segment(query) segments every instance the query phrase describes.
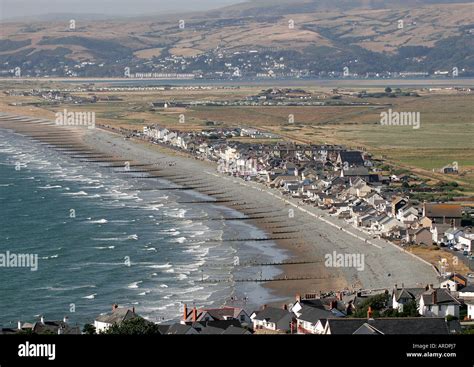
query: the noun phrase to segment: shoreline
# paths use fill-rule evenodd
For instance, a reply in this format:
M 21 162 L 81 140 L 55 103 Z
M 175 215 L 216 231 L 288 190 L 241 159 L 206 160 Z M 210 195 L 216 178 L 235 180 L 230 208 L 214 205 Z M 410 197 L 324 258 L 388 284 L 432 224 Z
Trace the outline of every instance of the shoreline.
M 305 264 L 282 265 L 278 267 L 283 271 L 282 280 L 265 283 L 264 286 L 278 296 L 292 299 L 296 293 L 313 293 L 347 289 L 354 290 L 364 288 L 374 289 L 381 288 L 391 288 L 395 283 L 413 286 L 439 282 L 432 268 L 418 259 L 403 252 L 393 244 L 387 241 L 370 239 L 370 243 L 361 239 L 367 236 L 353 228 L 336 229 L 339 223 L 321 210 L 299 202 L 263 185 L 219 174 L 215 170 L 212 163 L 190 158 L 183 152 L 177 152 L 148 143 L 125 140 L 118 134 L 113 134 L 104 130 L 96 129 L 82 133 L 79 140 L 93 151 L 100 151 L 117 157 L 135 155 L 145 162 L 156 162 L 160 159 L 167 159 L 173 161 L 174 165 L 161 170 L 167 174 L 164 178 L 176 183 L 189 181 L 190 177 L 211 186 L 215 190 L 224 192 L 233 202 L 223 204 L 247 215 L 252 215 L 256 209 L 265 212 L 264 219 L 255 219 L 250 222 L 267 233 L 279 247 L 289 251 L 292 260 L 316 260 L 317 262 Z M 366 260 L 366 268 L 363 272 L 353 268 L 323 267 L 323 255 L 334 252 L 364 253 Z M 294 209 L 295 213 L 294 218 L 288 218 L 288 209 Z M 292 233 L 289 237 L 283 238 L 279 232 Z M 289 280 L 293 278 L 308 278 L 300 280 Z M 223 195 L 213 195 L 219 200 Z
M 92 242 L 97 238 L 107 238 L 111 241 L 120 240 L 132 233 L 138 242 L 124 242 L 132 247 L 127 253 L 139 264 L 154 264 L 158 270 L 147 270 L 148 266 L 139 267 L 129 281 L 117 277 L 116 290 L 126 287 L 127 297 L 120 293 L 110 292 L 110 286 L 97 288 L 98 300 L 94 301 L 95 313 L 99 314 L 113 302 L 131 306 L 140 304 L 147 310 L 146 315 L 158 322 L 176 320 L 178 305 L 170 307 L 170 303 L 178 301 L 188 303 L 193 299 L 203 307 L 244 306 L 251 310 L 259 308 L 261 304 L 280 301 L 262 283 L 248 282 L 233 282 L 234 279 L 258 278 L 259 267 L 231 267 L 233 256 L 239 256 L 241 262 L 247 264 L 257 258 L 262 264 L 286 259 L 286 254 L 275 244 L 267 244 L 264 251 L 255 243 L 227 243 L 227 239 L 245 237 L 258 238 L 266 236 L 261 229 L 245 221 L 225 221 L 218 218 L 241 218 L 241 214 L 234 209 L 208 204 L 196 206 L 176 203 L 209 198 L 194 191 L 175 192 L 166 190 L 170 183 L 164 181 L 134 180 L 123 177 L 120 191 L 125 193 L 129 185 L 141 200 L 141 204 L 134 204 L 135 200 L 114 212 L 103 208 L 110 206 L 104 200 L 120 175 L 107 168 L 100 168 L 98 164 L 81 163 L 54 149 L 32 140 L 25 134 L 17 134 L 13 129 L 3 129 L 0 123 L 0 131 L 6 151 L 11 147 L 12 155 L 2 152 L 1 157 L 14 164 L 19 158 L 11 159 L 19 152 L 31 153 L 22 161 L 28 169 L 28 177 L 45 178 L 41 185 L 31 181 L 22 181 L 33 190 L 31 185 L 59 198 L 59 206 L 62 202 L 60 195 L 78 202 L 68 204 L 85 214 L 85 206 L 91 207 L 90 218 L 80 217 L 78 224 L 102 229 L 93 236 L 85 233 L 80 238 L 81 247 L 100 250 L 96 256 L 101 257 L 101 267 L 116 263 L 114 257 L 123 254 L 124 246 L 117 246 L 123 242 L 110 242 L 103 248 L 103 242 Z M 26 312 L 32 315 L 47 313 L 51 315 L 56 313 L 59 304 L 65 307 L 61 300 L 50 305 L 44 298 L 42 306 L 28 306 Z M 57 162 L 66 169 L 58 173 L 58 179 L 47 170 L 37 169 L 36 158 L 41 161 Z M 35 249 L 40 252 L 49 249 L 48 240 L 41 237 L 42 230 L 40 226 L 36 232 L 40 234 Z M 276 267 L 269 266 L 262 268 L 264 279 L 281 275 Z M 82 178 L 68 184 L 59 177 L 74 177 L 76 167 L 81 167 Z M 101 185 L 96 187 L 79 188 L 86 180 L 102 179 Z M 64 289 L 77 289 L 77 280 L 64 277 Z M 153 207 L 158 201 L 164 201 L 164 207 L 155 212 L 139 209 Z M 84 273 L 88 284 L 95 288 L 96 280 L 107 276 L 107 272 L 98 278 L 89 278 L 88 273 Z M 150 218 L 150 214 L 154 214 L 150 221 L 159 226 L 156 234 L 153 226 L 142 219 Z M 161 289 L 163 284 L 172 289 L 177 288 L 177 293 Z M 69 253 L 58 251 L 59 259 L 65 259 Z M 98 197 L 97 202 L 89 204 L 87 197 Z M 224 280 L 223 283 L 200 281 L 209 279 Z M 44 271 L 54 271 L 49 264 L 44 264 Z M 18 189 L 12 187 L 9 195 L 19 193 Z M 135 222 L 122 227 L 116 222 Z M 4 322 L 13 322 L 16 318 L 15 314 Z M 223 243 L 203 243 L 214 239 Z M 147 192 L 156 185 L 159 191 Z M 144 244 L 151 252 L 142 252 Z M 31 278 L 33 291 L 37 282 Z M 10 164 L 6 164 L 7 173 L 12 168 Z M 191 293 L 185 292 L 190 288 L 196 289 Z M 106 298 L 101 296 L 104 292 L 110 295 Z M 85 317 L 81 312 L 75 317 Z M 43 210 L 35 204 L 33 208 Z M 12 204 L 18 209 L 22 206 Z M 64 317 L 61 313 L 55 317 Z M 40 151 L 44 154 L 32 153 Z M 182 212 L 183 220 L 179 219 Z M 174 219 L 176 212 L 178 219 Z

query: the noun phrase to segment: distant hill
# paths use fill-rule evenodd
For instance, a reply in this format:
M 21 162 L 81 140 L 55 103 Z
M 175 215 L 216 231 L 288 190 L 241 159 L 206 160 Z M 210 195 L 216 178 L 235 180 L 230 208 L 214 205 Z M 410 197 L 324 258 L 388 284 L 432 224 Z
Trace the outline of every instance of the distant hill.
M 220 14 L 223 16 L 254 16 L 262 11 L 267 15 L 280 15 L 306 13 L 310 13 L 320 11 L 346 11 L 366 9 L 386 9 L 415 8 L 427 5 L 473 3 L 469 0 L 457 0 L 453 1 L 447 0 L 254 0 L 247 2 L 227 7 L 213 12 L 215 14 Z
M 379 73 L 390 71 L 424 71 L 432 73 L 438 70 L 451 71 L 455 68 L 464 76 L 474 75 L 474 3 L 460 0 L 455 3 L 438 0 L 259 0 L 205 12 L 124 19 L 85 20 L 79 17 L 73 30 L 67 21 L 3 23 L 0 47 L 0 74 L 9 75 L 14 67 L 19 66 L 26 75 L 39 75 L 48 69 L 48 75 L 121 76 L 125 67 L 130 67 L 137 72 L 201 73 L 205 75 L 235 74 L 253 76 L 260 73 L 287 73 L 292 70 L 300 70 L 302 75 L 325 75 L 332 71 L 340 71 L 347 66 L 352 74 Z

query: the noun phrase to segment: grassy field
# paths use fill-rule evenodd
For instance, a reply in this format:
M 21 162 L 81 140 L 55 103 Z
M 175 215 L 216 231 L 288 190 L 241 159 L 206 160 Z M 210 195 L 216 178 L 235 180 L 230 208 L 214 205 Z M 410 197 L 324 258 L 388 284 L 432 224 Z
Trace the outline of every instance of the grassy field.
M 474 195 L 474 95 L 454 92 L 432 93 L 419 89 L 420 97 L 377 98 L 361 99 L 345 95 L 341 100 L 345 102 L 370 102 L 371 106 L 345 106 L 283 107 L 269 106 L 247 107 L 210 107 L 174 108 L 151 110 L 151 101 L 234 100 L 257 94 L 264 88 L 256 86 L 236 89 L 215 88 L 207 90 L 180 90 L 125 92 L 105 92 L 97 95 L 116 95 L 123 101 L 78 105 L 44 106 L 40 108 L 28 106 L 6 106 L 10 103 L 41 101 L 33 97 L 6 97 L 2 99 L 3 110 L 20 113 L 37 115 L 51 118 L 55 112 L 62 109 L 95 111 L 99 123 L 112 124 L 134 129 L 141 129 L 143 125 L 155 123 L 169 128 L 185 131 L 207 129 L 206 121 L 214 121 L 218 127 L 255 127 L 274 132 L 285 138 L 304 143 L 343 144 L 350 147 L 363 148 L 397 168 L 408 169 L 431 183 L 457 181 L 465 191 L 459 191 L 458 195 Z M 389 109 L 399 112 L 419 112 L 421 121 L 419 130 L 409 126 L 384 126 L 380 124 L 380 113 Z M 445 175 L 436 171 L 443 167 L 456 161 L 460 169 L 460 175 Z M 320 96 L 330 97 L 330 90 L 316 87 L 306 89 Z M 184 115 L 185 123 L 180 123 L 180 115 Z M 294 123 L 290 123 L 290 116 L 294 117 Z M 86 97 L 87 93 L 77 94 Z

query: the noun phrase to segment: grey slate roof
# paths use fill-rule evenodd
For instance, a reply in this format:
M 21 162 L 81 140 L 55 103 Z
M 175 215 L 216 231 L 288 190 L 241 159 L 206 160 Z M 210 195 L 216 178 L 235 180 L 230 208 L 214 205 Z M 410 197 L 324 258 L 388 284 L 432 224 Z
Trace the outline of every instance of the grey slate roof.
M 96 321 L 102 322 L 110 324 L 120 323 L 126 320 L 128 320 L 139 316 L 130 309 L 126 308 L 118 308 L 116 309 L 110 313 L 98 316 L 96 319 Z
M 256 314 L 255 318 L 253 319 L 260 320 L 265 320 L 269 322 L 276 323 L 278 322 L 285 317 L 289 315 L 289 311 L 279 308 L 270 307 L 266 307 L 266 308 L 260 311 L 255 312 Z
M 58 334 L 59 329 L 61 334 L 80 334 L 81 332 L 79 326 L 72 326 L 68 324 L 63 321 L 45 321 L 44 323 L 40 322 L 35 322 L 32 329 L 33 333 L 41 334 L 48 333 Z
M 422 294 L 424 305 L 433 305 L 435 304 L 439 305 L 441 304 L 445 305 L 450 304 L 460 304 L 460 302 L 453 297 L 447 289 L 443 288 L 438 288 L 436 289 L 428 290 Z M 436 301 L 434 304 L 434 292 L 436 292 Z
M 341 334 L 368 333 L 374 334 L 374 333 L 408 335 L 425 335 L 440 334 L 444 335 L 449 333 L 447 324 L 444 318 L 418 317 L 413 318 L 408 317 L 404 318 L 391 318 L 363 319 L 353 319 L 347 318 L 327 319 L 331 334 Z M 375 331 L 372 333 L 371 329 Z M 366 325 L 361 329 L 364 324 Z
M 398 288 L 393 291 L 395 294 L 395 298 L 397 302 L 402 298 L 407 299 L 417 300 L 420 296 L 422 293 L 426 291 L 425 288 Z
M 332 312 L 314 307 L 303 307 L 301 315 L 297 318 L 300 320 L 312 323 L 312 324 L 316 324 L 318 320 L 335 316 Z
M 250 331 L 244 328 L 232 326 L 231 326 L 222 332 L 222 335 L 244 335 L 251 334 Z
M 340 157 L 342 162 L 347 162 L 349 165 L 362 166 L 364 165 L 364 160 L 363 160 L 361 152 L 355 151 L 340 151 Z
M 186 325 L 178 323 L 174 323 L 176 324 L 171 325 L 166 332 L 166 334 L 170 335 L 185 334 L 189 332 L 189 331 L 194 328 L 190 325 Z

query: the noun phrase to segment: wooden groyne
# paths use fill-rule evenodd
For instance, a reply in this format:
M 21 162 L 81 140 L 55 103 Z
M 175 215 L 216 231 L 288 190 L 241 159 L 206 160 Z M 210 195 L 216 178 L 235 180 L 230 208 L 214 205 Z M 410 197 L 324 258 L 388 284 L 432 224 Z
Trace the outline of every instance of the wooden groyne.
M 256 283 L 271 282 L 292 281 L 313 280 L 328 280 L 333 278 L 331 277 L 283 277 L 281 278 L 257 278 L 235 279 L 228 278 L 226 279 L 203 279 L 197 282 L 204 283 L 235 283 L 252 282 Z

